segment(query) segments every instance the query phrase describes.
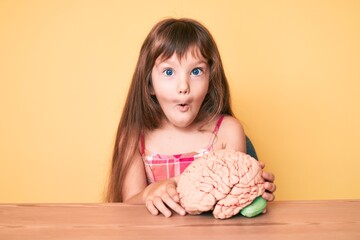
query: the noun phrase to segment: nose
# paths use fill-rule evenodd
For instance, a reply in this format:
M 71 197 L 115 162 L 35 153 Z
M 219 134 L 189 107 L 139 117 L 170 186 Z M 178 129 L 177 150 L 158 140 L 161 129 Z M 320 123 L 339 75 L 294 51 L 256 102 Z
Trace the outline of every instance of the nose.
M 180 78 L 178 82 L 177 90 L 178 94 L 186 94 L 190 93 L 190 86 L 188 77 L 184 76 Z

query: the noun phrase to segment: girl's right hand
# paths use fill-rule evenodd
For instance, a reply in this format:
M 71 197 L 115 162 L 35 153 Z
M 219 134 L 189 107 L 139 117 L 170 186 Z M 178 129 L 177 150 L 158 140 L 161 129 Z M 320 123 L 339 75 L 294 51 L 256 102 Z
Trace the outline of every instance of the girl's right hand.
M 184 208 L 179 204 L 180 198 L 176 190 L 176 186 L 177 184 L 174 178 L 169 179 L 153 183 L 147 186 L 144 192 L 143 196 L 143 200 L 149 212 L 154 215 L 162 214 L 166 217 L 170 217 L 172 214 L 171 209 L 180 215 L 186 215 Z

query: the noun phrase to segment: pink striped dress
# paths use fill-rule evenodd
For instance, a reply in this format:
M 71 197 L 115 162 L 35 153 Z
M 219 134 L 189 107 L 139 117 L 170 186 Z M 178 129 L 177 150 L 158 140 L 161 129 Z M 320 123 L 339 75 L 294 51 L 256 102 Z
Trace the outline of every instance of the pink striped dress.
M 188 153 L 171 155 L 164 155 L 148 151 L 145 146 L 145 140 L 143 134 L 140 139 L 141 143 L 141 148 L 142 158 L 144 162 L 147 177 L 147 181 L 149 184 L 158 181 L 166 179 L 180 175 L 186 168 L 186 167 L 196 159 L 203 156 L 211 151 L 219 129 L 222 122 L 224 116 L 221 116 L 218 120 L 216 125 L 213 131 L 213 136 L 211 140 L 209 145 L 205 148 L 200 150 Z

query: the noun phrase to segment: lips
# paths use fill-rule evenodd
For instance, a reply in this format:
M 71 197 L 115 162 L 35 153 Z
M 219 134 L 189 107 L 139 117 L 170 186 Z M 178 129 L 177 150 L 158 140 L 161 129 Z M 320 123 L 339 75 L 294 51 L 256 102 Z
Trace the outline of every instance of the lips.
M 181 112 L 185 112 L 189 110 L 189 104 L 183 103 L 182 104 L 178 104 L 177 107 Z

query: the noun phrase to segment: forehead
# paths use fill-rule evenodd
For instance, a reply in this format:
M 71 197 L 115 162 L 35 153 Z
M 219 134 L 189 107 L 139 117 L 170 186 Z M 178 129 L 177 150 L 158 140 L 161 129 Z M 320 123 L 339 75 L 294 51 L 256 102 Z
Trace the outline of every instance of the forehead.
M 174 51 L 172 54 L 160 54 L 160 56 L 156 59 L 156 63 L 163 62 L 175 56 L 176 56 L 179 61 L 185 60 L 190 57 L 194 58 L 194 59 L 206 62 L 208 61 L 203 57 L 199 48 L 195 46 L 190 46 L 190 47 L 185 50 L 187 51 L 181 52 Z

